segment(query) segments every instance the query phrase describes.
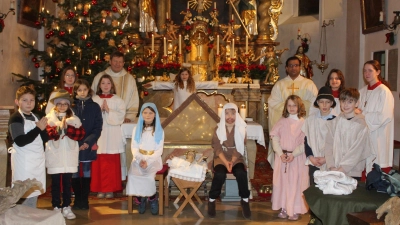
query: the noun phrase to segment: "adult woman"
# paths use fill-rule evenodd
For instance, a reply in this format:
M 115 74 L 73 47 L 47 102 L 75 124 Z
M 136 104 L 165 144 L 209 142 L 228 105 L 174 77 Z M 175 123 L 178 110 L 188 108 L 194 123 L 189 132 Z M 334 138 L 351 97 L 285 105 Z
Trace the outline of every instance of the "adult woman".
M 379 62 L 375 60 L 371 60 L 364 63 L 363 74 L 364 78 L 368 85 L 367 85 L 360 90 L 360 103 L 358 112 L 363 114 L 365 116 L 365 120 L 370 131 L 370 137 L 373 149 L 374 149 L 376 156 L 374 163 L 377 163 L 385 172 L 389 172 L 392 166 L 393 160 L 393 144 L 394 122 L 394 99 L 386 81 L 381 76 L 381 66 Z
M 339 97 L 340 91 L 342 91 L 345 87 L 345 81 L 343 73 L 338 69 L 332 69 L 329 74 L 326 81 L 325 86 L 331 88 L 336 104 L 336 106 L 333 110 L 333 115 L 337 116 L 338 115 L 341 113 Z
M 62 72 L 62 74 L 57 89 L 64 89 L 68 91 L 70 95 L 72 95 L 73 89 L 74 84 L 76 79 L 76 72 L 72 66 L 67 66 Z M 47 115 L 55 105 L 48 101 L 47 104 L 45 112 L 46 112 Z M 50 99 L 54 98 L 55 94 L 58 91 L 53 91 L 50 96 L 49 99 Z

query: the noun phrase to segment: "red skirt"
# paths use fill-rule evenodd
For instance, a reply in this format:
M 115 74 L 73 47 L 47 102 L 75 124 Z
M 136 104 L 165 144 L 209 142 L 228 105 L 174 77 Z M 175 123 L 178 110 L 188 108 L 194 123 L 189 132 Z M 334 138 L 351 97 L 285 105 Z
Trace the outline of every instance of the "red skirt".
M 120 154 L 98 154 L 96 160 L 92 162 L 92 166 L 91 177 L 92 177 L 91 184 L 91 192 L 116 192 L 122 190 L 121 169 L 120 158 Z

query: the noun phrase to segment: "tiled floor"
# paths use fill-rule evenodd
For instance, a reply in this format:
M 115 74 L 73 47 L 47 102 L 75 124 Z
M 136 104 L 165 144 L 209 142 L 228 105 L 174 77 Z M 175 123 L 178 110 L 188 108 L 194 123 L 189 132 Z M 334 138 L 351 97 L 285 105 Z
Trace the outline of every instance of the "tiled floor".
M 247 220 L 243 219 L 239 202 L 217 202 L 217 217 L 212 219 L 207 217 L 207 206 L 205 201 L 199 208 L 205 217 L 204 219 L 200 219 L 188 203 L 180 216 L 177 219 L 172 217 L 176 210 L 174 204 L 170 201 L 169 207 L 165 209 L 163 216 L 153 216 L 150 212 L 149 207 L 145 214 L 139 214 L 137 210 L 137 206 L 134 206 L 133 214 L 127 214 L 127 201 L 117 200 L 90 200 L 90 210 L 78 210 L 74 211 L 77 217 L 75 220 L 67 220 L 67 225 L 81 225 L 85 224 L 102 225 L 122 225 L 133 224 L 137 225 L 154 224 L 180 224 L 184 225 L 215 224 L 222 225 L 227 224 L 234 225 L 232 224 L 251 225 L 256 224 L 281 225 L 285 224 L 296 225 L 303 225 L 307 224 L 309 218 L 308 214 L 302 215 L 298 221 L 291 221 L 284 219 L 277 218 L 278 211 L 271 211 L 271 202 L 251 202 L 252 220 Z M 51 200 L 46 198 L 44 199 L 39 199 L 38 206 L 40 208 L 51 209 Z

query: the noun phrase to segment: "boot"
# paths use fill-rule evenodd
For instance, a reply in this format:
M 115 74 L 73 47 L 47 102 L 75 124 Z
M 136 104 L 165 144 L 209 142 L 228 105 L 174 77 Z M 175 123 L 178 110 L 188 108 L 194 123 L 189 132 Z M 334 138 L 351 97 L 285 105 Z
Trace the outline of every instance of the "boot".
M 82 178 L 82 206 L 81 208 L 85 210 L 89 209 L 89 203 L 88 199 L 90 192 L 90 188 L 91 178 Z
M 80 210 L 82 207 L 82 191 L 81 182 L 81 178 L 72 178 L 71 181 L 71 185 L 75 194 L 74 203 L 72 209 L 76 210 Z
M 214 218 L 216 215 L 216 201 L 210 202 L 209 200 L 208 205 L 208 211 L 207 211 L 210 218 Z

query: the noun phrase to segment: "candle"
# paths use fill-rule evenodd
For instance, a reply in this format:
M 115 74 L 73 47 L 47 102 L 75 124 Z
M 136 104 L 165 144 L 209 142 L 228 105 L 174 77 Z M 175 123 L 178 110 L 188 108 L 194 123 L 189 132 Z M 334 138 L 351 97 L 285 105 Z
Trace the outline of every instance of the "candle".
M 299 27 L 298 30 L 298 36 L 301 36 L 300 29 Z
M 42 12 L 46 11 L 45 10 L 44 6 L 43 8 L 42 6 Z
M 202 55 L 202 45 L 199 45 L 199 56 L 201 59 Z
M 87 39 L 87 35 L 85 33 L 84 37 L 85 41 Z
M 35 45 L 35 41 L 32 41 L 32 45 L 34 46 Z
M 74 68 L 75 72 L 77 69 L 77 67 L 75 65 Z
M 57 86 L 54 86 L 54 90 L 58 89 L 57 88 Z
M 234 21 L 234 14 L 231 15 L 231 20 Z
M 321 54 L 321 62 L 324 63 L 325 61 L 325 54 Z
M 31 73 L 32 72 L 28 71 L 28 77 L 30 77 Z
M 169 19 L 168 12 L 166 12 L 166 19 L 168 20 Z
M 219 35 L 217 35 L 217 55 L 219 55 Z
M 235 58 L 235 49 L 234 51 L 235 45 L 235 41 L 236 40 L 232 39 L 232 51 L 231 55 L 232 53 L 232 58 Z
M 81 23 L 81 18 L 80 19 L 79 17 L 78 22 Z
M 380 11 L 379 21 L 382 22 L 383 22 L 383 13 L 384 12 Z
M 69 34 L 71 34 L 71 29 L 67 30 L 69 31 Z
M 11 0 L 10 3 L 10 9 L 15 9 L 14 3 L 16 2 L 13 0 Z
M 187 3 L 187 10 L 189 10 L 189 0 Z
M 95 59 L 97 62 L 98 57 L 96 54 Z
M 244 119 L 246 118 L 246 107 L 243 103 L 240 108 L 240 113 L 239 113 L 243 120 Z
M 214 2 L 214 10 L 216 10 L 216 2 Z
M 76 5 L 74 8 L 75 12 L 76 10 Z
M 246 34 L 246 40 L 245 53 L 248 54 L 248 37 Z
M 221 117 L 222 116 L 223 106 L 222 104 L 219 104 L 218 109 L 218 116 Z
M 166 43 L 166 39 L 164 36 L 164 56 L 167 56 L 167 48 L 165 47 L 167 47 Z
M 117 31 L 114 31 L 114 36 L 118 35 L 117 34 Z
M 50 58 L 52 58 L 52 53 L 50 53 Z
M 42 79 L 41 83 L 44 84 L 44 79 Z
M 154 34 L 152 34 L 152 38 L 151 47 L 151 53 L 154 53 Z
M 181 34 L 179 34 L 179 54 L 182 54 L 181 47 Z
M 129 26 L 132 27 L 132 23 L 130 21 Z

